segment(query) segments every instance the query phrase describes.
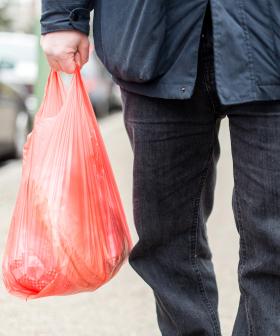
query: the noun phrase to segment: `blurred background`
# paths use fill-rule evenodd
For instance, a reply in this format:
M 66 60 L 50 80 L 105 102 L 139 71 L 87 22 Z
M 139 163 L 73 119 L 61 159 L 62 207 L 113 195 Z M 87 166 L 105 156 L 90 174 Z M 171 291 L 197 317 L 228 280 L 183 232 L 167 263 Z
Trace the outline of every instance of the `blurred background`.
M 0 0 L 0 216 L 1 220 L 0 233 L 0 255 L 2 256 L 20 180 L 22 147 L 25 142 L 27 134 L 31 131 L 33 119 L 42 98 L 49 69 L 45 58 L 39 46 L 40 26 L 39 27 L 40 5 L 39 0 Z M 115 336 L 160 336 L 156 321 L 154 301 L 151 291 L 130 267 L 127 263 L 112 281 L 93 293 L 86 293 L 65 297 L 52 297 L 29 302 L 22 301 L 9 295 L 0 281 L 0 302 L 1 306 L 0 321 L 0 336 Z M 219 289 L 220 297 L 219 306 L 223 335 L 230 335 L 238 304 L 237 266 L 238 258 L 238 239 L 231 208 L 231 196 L 233 184 L 230 141 L 228 131 L 227 119 L 223 119 L 219 140 L 222 147 L 221 157 L 218 165 L 218 177 L 215 198 L 215 207 L 208 223 L 208 232 Z M 82 74 L 96 114 L 98 119 L 122 198 L 128 221 L 135 243 L 138 239 L 134 229 L 132 210 L 132 153 L 123 123 L 119 88 L 113 82 L 93 51 L 88 64 L 83 67 Z

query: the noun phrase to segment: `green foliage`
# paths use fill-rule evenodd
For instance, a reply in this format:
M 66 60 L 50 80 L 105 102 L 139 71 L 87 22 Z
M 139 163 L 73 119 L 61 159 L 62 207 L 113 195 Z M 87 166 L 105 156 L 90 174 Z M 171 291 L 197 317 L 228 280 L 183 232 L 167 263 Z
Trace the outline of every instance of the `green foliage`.
M 10 29 L 11 27 L 12 22 L 10 18 L 7 15 L 7 9 L 8 5 L 6 4 L 1 6 L 0 7 L 0 31 L 5 31 Z

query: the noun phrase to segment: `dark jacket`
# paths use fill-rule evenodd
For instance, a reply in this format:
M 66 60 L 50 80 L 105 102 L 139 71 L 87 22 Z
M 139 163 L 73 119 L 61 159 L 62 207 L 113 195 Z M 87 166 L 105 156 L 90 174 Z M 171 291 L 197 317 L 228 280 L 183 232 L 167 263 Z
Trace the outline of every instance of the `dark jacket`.
M 96 51 L 100 59 L 118 84 L 131 91 L 150 96 L 182 99 L 189 98 L 193 92 L 197 71 L 198 49 L 203 20 L 208 0 L 46 0 L 42 0 L 42 13 L 41 22 L 42 34 L 53 31 L 75 29 L 88 34 L 89 30 L 89 13 L 94 8 L 93 32 Z M 210 0 L 213 26 L 215 72 L 218 94 L 223 104 L 229 104 L 261 100 L 269 100 L 280 99 L 280 0 Z

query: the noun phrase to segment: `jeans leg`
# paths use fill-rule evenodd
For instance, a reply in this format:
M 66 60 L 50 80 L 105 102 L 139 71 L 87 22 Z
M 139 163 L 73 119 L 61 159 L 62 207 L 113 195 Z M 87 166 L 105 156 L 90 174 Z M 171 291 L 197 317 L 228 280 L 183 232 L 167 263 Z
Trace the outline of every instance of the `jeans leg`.
M 229 107 L 228 112 L 232 148 L 234 175 L 234 186 L 232 198 L 233 209 L 238 231 L 240 236 L 240 257 L 238 269 L 238 276 L 240 291 L 240 301 L 233 331 L 233 336 L 275 336 L 280 335 L 280 101 L 256 102 Z
M 133 173 L 133 208 L 134 220 L 139 238 L 130 255 L 129 262 L 135 270 L 150 286 L 154 292 L 159 326 L 163 336 L 220 336 L 220 328 L 217 310 L 218 296 L 215 276 L 206 231 L 206 221 L 212 210 L 216 175 L 216 166 L 220 153 L 218 134 L 220 122 L 211 111 L 209 101 L 205 98 L 203 89 L 197 89 L 192 99 L 183 101 L 146 97 L 122 90 L 122 95 L 124 110 L 124 121 L 134 154 Z

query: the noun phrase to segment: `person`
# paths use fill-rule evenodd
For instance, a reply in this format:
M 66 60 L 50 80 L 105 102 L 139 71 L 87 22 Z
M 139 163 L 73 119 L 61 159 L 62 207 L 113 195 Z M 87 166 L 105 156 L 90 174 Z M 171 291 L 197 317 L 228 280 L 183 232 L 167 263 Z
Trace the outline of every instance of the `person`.
M 240 301 L 233 329 L 233 336 L 280 336 L 280 89 L 280 0 L 251 0 L 234 2 L 229 0 L 90 0 L 42 0 L 41 43 L 51 67 L 56 70 L 72 73 L 78 63 L 81 67 L 88 59 L 88 42 L 90 11 L 94 9 L 93 32 L 96 52 L 116 83 L 120 85 L 124 110 L 124 122 L 134 155 L 133 174 L 133 215 L 139 238 L 129 257 L 130 264 L 151 288 L 155 298 L 158 325 L 163 336 L 220 336 L 221 332 L 218 310 L 218 292 L 206 227 L 206 222 L 213 208 L 217 164 L 220 155 L 219 128 L 223 118 L 228 117 L 230 131 L 234 178 L 232 205 L 240 242 L 238 273 Z

